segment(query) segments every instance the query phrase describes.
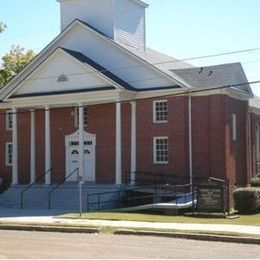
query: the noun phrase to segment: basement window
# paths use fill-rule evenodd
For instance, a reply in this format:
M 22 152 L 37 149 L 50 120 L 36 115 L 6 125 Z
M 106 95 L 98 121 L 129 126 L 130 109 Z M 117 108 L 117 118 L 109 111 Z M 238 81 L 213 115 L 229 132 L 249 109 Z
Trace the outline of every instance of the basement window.
M 153 160 L 154 164 L 167 164 L 168 162 L 168 137 L 154 137 L 153 140 Z

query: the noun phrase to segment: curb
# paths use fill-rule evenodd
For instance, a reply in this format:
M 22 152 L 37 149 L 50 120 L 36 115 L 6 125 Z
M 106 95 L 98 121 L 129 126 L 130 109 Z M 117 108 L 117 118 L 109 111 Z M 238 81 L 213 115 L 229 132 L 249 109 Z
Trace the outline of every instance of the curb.
M 72 233 L 86 233 L 93 234 L 100 233 L 100 229 L 98 228 L 94 228 L 76 227 L 56 226 L 50 226 L 34 225 L 30 225 L 10 224 L 0 224 L 0 230 L 7 230 L 26 231 L 34 231 L 49 232 L 53 232 Z
M 225 236 L 209 234 L 199 234 L 193 233 L 195 234 L 189 233 L 178 233 L 180 232 L 174 233 L 167 232 L 147 231 L 139 231 L 123 229 L 122 229 L 115 231 L 114 234 L 121 235 L 129 235 L 150 236 L 159 236 L 184 239 L 201 240 L 206 241 L 225 242 L 238 243 L 251 244 L 255 244 L 260 245 L 260 238 L 246 237 Z

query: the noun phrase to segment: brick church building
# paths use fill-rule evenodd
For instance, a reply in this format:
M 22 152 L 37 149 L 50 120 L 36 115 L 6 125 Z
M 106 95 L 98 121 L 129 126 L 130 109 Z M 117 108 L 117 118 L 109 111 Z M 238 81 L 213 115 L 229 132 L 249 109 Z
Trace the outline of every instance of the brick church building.
M 145 26 L 145 12 L 148 5 L 139 0 L 58 0 L 61 7 L 61 32 L 52 42 L 43 49 L 29 65 L 0 91 L 0 175 L 13 185 L 33 183 L 41 175 L 45 173 L 44 182 L 47 185 L 60 182 L 67 176 L 67 182 L 76 182 L 78 177 L 75 170 L 85 183 L 94 184 L 106 183 L 118 185 L 125 183 L 127 175 L 134 184 L 139 172 L 147 172 L 153 174 L 169 174 L 190 183 L 192 175 L 225 179 L 229 178 L 231 185 L 246 185 L 251 177 L 256 173 L 252 166 L 256 162 L 251 149 L 256 149 L 255 144 L 251 145 L 253 132 L 250 123 L 250 112 L 248 102 L 253 95 L 242 67 L 239 63 L 227 64 L 198 68 L 146 47 Z

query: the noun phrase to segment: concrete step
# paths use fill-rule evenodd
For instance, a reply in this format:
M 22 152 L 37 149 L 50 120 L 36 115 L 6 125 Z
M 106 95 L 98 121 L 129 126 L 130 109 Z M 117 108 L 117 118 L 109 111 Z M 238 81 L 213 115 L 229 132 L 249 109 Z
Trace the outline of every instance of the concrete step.
M 49 200 L 49 193 L 56 185 L 48 185 L 38 184 L 34 185 L 24 192 L 23 192 L 27 187 L 26 185 L 16 185 L 11 187 L 6 191 L 0 195 L 0 207 L 5 208 L 5 207 L 14 208 L 20 208 L 21 204 L 21 197 L 22 191 L 23 193 L 23 207 L 32 209 L 33 208 L 41 209 L 48 208 Z M 50 200 L 52 209 L 73 209 L 77 210 L 79 207 L 79 188 L 77 184 L 69 183 L 60 185 L 56 190 L 54 190 L 51 194 Z M 98 196 L 89 195 L 95 193 L 116 191 L 120 188 L 113 185 L 104 185 L 84 184 L 82 187 L 82 192 L 83 210 L 87 210 L 87 197 L 89 196 L 89 200 L 91 203 L 98 202 Z M 114 193 L 108 193 L 106 194 L 101 194 L 99 200 L 104 201 L 118 198 Z M 114 203 L 108 204 L 100 204 L 103 208 L 112 207 Z M 97 208 L 97 204 L 92 204 L 91 206 L 92 210 Z

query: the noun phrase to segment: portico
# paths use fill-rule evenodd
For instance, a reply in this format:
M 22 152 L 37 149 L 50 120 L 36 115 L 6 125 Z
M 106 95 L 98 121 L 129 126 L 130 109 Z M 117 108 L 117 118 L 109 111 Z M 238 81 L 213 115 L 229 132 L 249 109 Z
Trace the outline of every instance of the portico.
M 102 100 L 98 101 L 89 100 L 84 102 L 74 103 L 71 94 L 64 103 L 58 105 L 50 102 L 53 97 L 43 97 L 39 99 L 46 99 L 46 103 L 41 105 L 29 105 L 28 98 L 16 98 L 11 100 L 15 105 L 12 110 L 13 129 L 12 132 L 13 157 L 12 174 L 12 185 L 19 184 L 19 160 L 23 160 L 19 156 L 19 138 L 23 138 L 19 133 L 18 121 L 20 116 L 24 114 L 29 114 L 30 118 L 30 125 L 22 126 L 25 130 L 30 132 L 30 149 L 28 152 L 30 155 L 30 183 L 34 183 L 38 176 L 45 172 L 44 183 L 49 185 L 56 181 L 55 172 L 53 165 L 58 163 L 52 161 L 58 151 L 54 148 L 56 142 L 55 137 L 59 131 L 52 123 L 56 118 L 58 110 L 63 110 L 70 111 L 68 114 L 70 118 L 64 118 L 62 122 L 75 121 L 75 107 L 78 112 L 78 126 L 73 129 L 71 127 L 71 132 L 67 132 L 63 135 L 65 150 L 59 149 L 64 152 L 64 161 L 59 163 L 64 165 L 64 174 L 63 178 L 65 178 L 77 168 L 79 176 L 82 176 L 84 181 L 90 183 L 96 183 L 96 164 L 100 164 L 99 158 L 107 156 L 98 150 L 101 145 L 95 146 L 99 141 L 99 136 L 84 121 L 86 116 L 84 110 L 88 111 L 94 108 L 98 110 L 100 106 L 104 106 L 108 105 L 114 107 L 114 112 L 111 116 L 115 122 L 114 129 L 114 144 L 111 142 L 111 147 L 115 146 L 114 153 L 115 166 L 114 171 L 114 183 L 118 185 L 122 184 L 122 113 L 121 109 L 124 97 L 120 97 L 120 91 L 113 90 L 113 95 L 109 96 L 111 100 L 102 105 Z M 134 101 L 123 104 L 131 107 L 131 128 L 129 129 L 131 138 L 131 146 L 128 148 L 131 149 L 131 164 L 127 171 L 136 172 L 136 106 Z M 38 139 L 36 131 L 38 123 L 44 126 L 44 158 L 36 157 L 38 146 L 37 141 Z M 41 164 L 38 160 L 44 160 L 44 171 L 40 173 L 37 169 L 37 164 Z M 41 123 L 36 122 L 36 114 L 42 111 L 44 116 Z M 71 176 L 67 181 L 77 181 L 76 176 Z M 134 184 L 134 174 L 131 178 Z M 32 96 L 29 100 L 33 101 Z M 23 103 L 28 105 L 21 105 Z

